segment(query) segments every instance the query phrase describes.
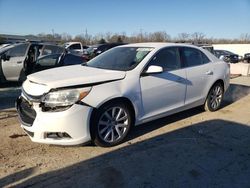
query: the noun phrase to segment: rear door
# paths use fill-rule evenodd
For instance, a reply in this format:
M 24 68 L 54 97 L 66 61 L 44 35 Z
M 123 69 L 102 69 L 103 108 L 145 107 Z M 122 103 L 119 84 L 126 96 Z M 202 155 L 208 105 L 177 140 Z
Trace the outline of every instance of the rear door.
M 23 68 L 24 63 L 30 44 L 28 43 L 24 43 L 26 44 L 21 44 L 14 47 L 5 52 L 6 56 L 10 57 L 9 58 L 9 60 L 4 61 L 3 59 L 2 61 L 2 67 L 3 73 L 7 81 L 19 81 L 21 77 L 21 72 Z
M 187 47 L 182 47 L 181 50 L 181 55 L 184 66 L 186 71 L 187 79 L 189 83 L 188 85 L 187 83 L 187 90 L 186 95 L 185 104 L 191 104 L 196 102 L 200 103 L 201 102 L 206 98 L 211 82 L 213 78 L 213 67 L 208 57 L 201 51 L 195 48 Z

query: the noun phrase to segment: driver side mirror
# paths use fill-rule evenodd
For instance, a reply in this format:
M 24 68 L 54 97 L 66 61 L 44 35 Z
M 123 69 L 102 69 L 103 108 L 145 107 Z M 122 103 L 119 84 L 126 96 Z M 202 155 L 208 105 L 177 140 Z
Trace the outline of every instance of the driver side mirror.
M 10 60 L 10 56 L 9 56 L 5 54 L 4 53 L 1 57 L 2 60 L 5 61 L 9 61 Z
M 147 70 L 141 75 L 145 76 L 151 74 L 158 74 L 163 72 L 163 67 L 154 65 L 150 65 L 152 66 L 149 66 Z

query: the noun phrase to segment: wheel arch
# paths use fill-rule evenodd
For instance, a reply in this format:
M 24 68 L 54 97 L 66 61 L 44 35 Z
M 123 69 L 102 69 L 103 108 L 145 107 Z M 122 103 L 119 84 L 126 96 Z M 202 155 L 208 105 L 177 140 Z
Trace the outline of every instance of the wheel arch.
M 132 124 L 133 126 L 135 122 L 136 112 L 135 107 L 129 98 L 125 97 L 117 97 L 110 99 L 106 101 L 97 107 L 93 109 L 92 113 L 91 114 L 90 120 L 92 123 L 95 117 L 96 112 L 97 114 L 97 110 L 106 105 L 110 103 L 119 102 L 121 102 L 127 105 L 131 111 L 132 119 Z M 90 125 L 91 127 L 91 122 Z
M 222 79 L 218 79 L 218 81 L 217 79 L 211 87 L 210 86 L 209 92 L 213 86 L 219 83 L 223 86 L 223 92 L 225 92 L 225 84 L 223 80 Z

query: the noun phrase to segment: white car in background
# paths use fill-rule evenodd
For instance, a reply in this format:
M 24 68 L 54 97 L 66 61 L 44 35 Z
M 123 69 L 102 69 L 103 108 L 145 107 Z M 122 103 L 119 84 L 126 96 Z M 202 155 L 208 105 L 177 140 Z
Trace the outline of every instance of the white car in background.
M 123 141 L 132 126 L 137 125 L 162 117 L 201 105 L 208 111 L 215 111 L 220 108 L 224 93 L 229 85 L 229 67 L 225 62 L 220 60 L 206 50 L 192 45 L 165 43 L 140 43 L 124 45 L 114 48 L 93 59 L 86 64 L 58 68 L 29 75 L 22 87 L 22 93 L 17 102 L 17 108 L 21 122 L 21 126 L 34 142 L 64 145 L 74 145 L 84 143 L 91 140 L 97 145 L 107 147 L 117 145 Z
M 63 45 L 65 49 L 72 53 L 76 55 L 83 55 L 84 51 L 89 47 L 87 46 L 82 45 L 82 43 L 80 42 L 68 42 Z

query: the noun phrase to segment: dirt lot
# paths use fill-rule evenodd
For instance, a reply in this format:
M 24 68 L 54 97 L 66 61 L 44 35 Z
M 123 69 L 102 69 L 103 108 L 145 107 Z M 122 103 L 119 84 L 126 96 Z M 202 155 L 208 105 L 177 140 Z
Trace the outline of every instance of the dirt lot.
M 250 86 L 244 86 L 240 84 L 250 85 L 250 78 L 238 79 L 233 79 L 229 90 L 226 95 L 222 110 L 213 113 L 203 112 L 197 108 L 142 125 L 133 129 L 128 139 L 124 144 L 111 148 L 102 148 L 90 145 L 74 147 L 62 147 L 32 143 L 19 126 L 16 111 L 12 108 L 14 104 L 13 98 L 21 91 L 17 88 L 9 88 L 13 92 L 0 88 L 0 158 L 0 187 L 34 187 L 102 187 L 249 187 L 250 183 L 250 95 Z M 8 99 L 12 101 L 5 102 Z

